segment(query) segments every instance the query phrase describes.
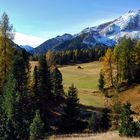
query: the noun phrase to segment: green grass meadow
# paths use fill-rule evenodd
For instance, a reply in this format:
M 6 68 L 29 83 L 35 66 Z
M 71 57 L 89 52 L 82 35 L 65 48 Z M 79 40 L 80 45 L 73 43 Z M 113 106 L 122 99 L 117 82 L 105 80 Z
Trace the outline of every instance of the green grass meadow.
M 70 85 L 73 84 L 78 88 L 78 90 L 80 101 L 81 104 L 89 106 L 102 107 L 104 106 L 104 97 L 99 93 L 95 93 L 98 89 L 98 81 L 100 69 L 100 63 L 98 62 L 89 62 L 91 63 L 86 63 L 74 65 L 68 66 L 63 66 L 59 68 L 63 75 L 63 83 L 66 90 L 67 90 Z M 78 67 L 79 65 L 81 68 L 80 70 Z

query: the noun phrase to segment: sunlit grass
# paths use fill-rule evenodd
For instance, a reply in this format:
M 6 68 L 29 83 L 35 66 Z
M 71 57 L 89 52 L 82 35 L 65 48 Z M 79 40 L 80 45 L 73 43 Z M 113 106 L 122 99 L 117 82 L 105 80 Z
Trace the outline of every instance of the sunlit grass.
M 61 67 L 60 70 L 62 73 L 63 74 L 63 78 L 64 82 L 63 81 L 64 86 L 69 86 L 73 83 L 79 90 L 97 90 L 98 88 L 98 80 L 100 68 L 100 63 L 98 62 L 90 62 L 92 63 L 87 63 L 71 66 Z M 78 66 L 81 66 L 82 69 L 78 69 Z
M 98 80 L 100 69 L 100 63 L 98 62 L 89 62 L 91 63 L 76 64 L 78 65 L 68 66 L 64 66 L 60 68 L 59 68 L 63 75 L 63 82 L 65 89 L 65 91 L 67 91 L 69 86 L 73 83 L 78 89 L 78 94 L 80 99 L 80 103 L 87 106 L 103 107 L 104 105 L 104 98 L 102 94 L 100 93 L 96 93 L 95 95 L 94 91 L 98 90 Z M 78 66 L 82 67 L 80 68 L 82 69 L 78 69 Z

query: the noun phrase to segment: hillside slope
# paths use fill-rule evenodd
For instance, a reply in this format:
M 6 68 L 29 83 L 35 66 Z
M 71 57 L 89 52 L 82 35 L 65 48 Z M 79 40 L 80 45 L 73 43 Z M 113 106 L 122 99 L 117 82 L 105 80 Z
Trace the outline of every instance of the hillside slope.
M 120 98 L 122 102 L 123 103 L 127 102 L 127 101 L 131 103 L 132 104 L 132 108 L 139 116 L 140 114 L 140 84 L 136 85 L 135 85 L 131 87 L 127 90 L 120 93 L 121 97 L 120 95 Z

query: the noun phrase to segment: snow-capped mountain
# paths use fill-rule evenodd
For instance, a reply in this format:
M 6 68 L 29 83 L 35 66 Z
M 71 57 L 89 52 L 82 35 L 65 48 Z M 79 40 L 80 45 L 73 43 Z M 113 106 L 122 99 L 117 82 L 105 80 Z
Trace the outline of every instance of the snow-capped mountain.
M 118 18 L 112 21 L 94 27 L 86 28 L 79 33 L 74 35 L 73 36 L 69 34 L 65 34 L 61 36 L 58 36 L 55 38 L 48 40 L 42 44 L 38 47 L 34 49 L 34 52 L 37 53 L 45 53 L 49 50 L 47 49 L 52 49 L 55 51 L 66 49 L 71 49 L 76 48 L 80 49 L 81 48 L 100 46 L 106 46 L 111 47 L 113 46 L 124 36 L 128 38 L 129 37 L 132 39 L 136 39 L 136 40 L 140 39 L 140 10 L 136 11 L 130 11 L 126 13 Z
M 102 24 L 98 26 L 84 29 L 80 34 L 86 33 L 88 34 L 86 38 L 83 41 L 84 43 L 93 45 L 100 44 L 106 45 L 109 46 L 113 46 L 118 42 L 120 38 L 125 37 L 123 36 L 129 37 L 133 39 L 140 39 L 140 10 L 136 12 L 132 11 L 130 11 L 126 13 L 122 16 L 115 20 L 104 24 Z

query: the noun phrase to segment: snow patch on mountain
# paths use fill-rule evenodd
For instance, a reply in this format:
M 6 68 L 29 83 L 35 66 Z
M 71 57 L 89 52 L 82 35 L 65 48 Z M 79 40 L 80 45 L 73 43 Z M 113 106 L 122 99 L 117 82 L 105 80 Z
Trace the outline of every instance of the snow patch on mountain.
M 95 27 L 87 28 L 80 32 L 79 35 L 84 33 L 88 34 L 86 38 L 84 39 L 83 43 L 88 44 L 94 45 L 101 44 L 108 46 L 114 46 L 120 39 L 121 38 L 125 36 L 125 37 L 129 38 L 129 37 L 133 39 L 140 39 L 140 10 L 136 12 L 132 11 L 130 11 L 121 16 L 113 21 L 103 24 L 100 25 Z

